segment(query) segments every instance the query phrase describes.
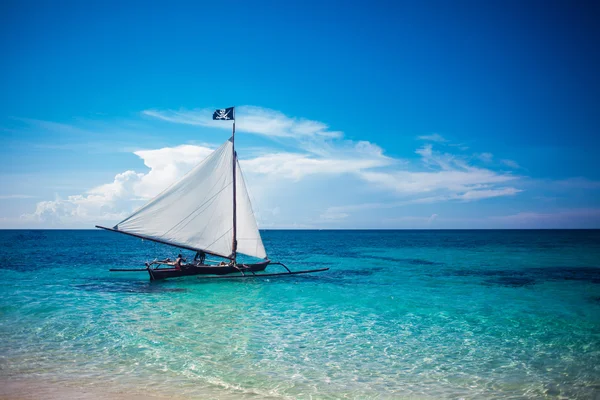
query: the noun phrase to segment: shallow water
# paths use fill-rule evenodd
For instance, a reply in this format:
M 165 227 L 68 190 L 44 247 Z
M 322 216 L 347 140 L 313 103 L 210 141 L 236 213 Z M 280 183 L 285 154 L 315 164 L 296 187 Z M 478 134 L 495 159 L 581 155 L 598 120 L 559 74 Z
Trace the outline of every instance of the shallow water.
M 141 267 L 146 260 L 175 255 L 175 249 L 104 231 L 0 231 L 0 295 L 0 377 L 7 379 L 98 382 L 198 398 L 215 389 L 224 397 L 323 398 L 593 398 L 600 395 L 600 231 L 264 231 L 263 237 L 269 256 L 295 269 L 330 267 L 329 271 L 319 274 L 255 280 L 202 281 L 194 278 L 149 283 L 147 273 L 108 273 L 110 267 Z

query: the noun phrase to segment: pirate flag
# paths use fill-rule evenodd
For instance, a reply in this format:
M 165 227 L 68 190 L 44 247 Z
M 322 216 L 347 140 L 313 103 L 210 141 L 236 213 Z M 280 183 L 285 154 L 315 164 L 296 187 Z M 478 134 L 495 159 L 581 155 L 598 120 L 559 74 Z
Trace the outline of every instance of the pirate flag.
M 213 120 L 234 120 L 234 107 L 229 107 L 231 108 L 221 109 L 217 109 L 213 114 Z

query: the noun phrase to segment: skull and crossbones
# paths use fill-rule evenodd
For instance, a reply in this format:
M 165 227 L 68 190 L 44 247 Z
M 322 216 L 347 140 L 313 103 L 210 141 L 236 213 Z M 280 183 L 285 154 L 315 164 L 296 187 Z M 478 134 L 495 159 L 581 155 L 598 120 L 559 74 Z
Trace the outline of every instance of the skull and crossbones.
M 217 114 L 215 118 L 218 119 L 229 119 L 229 115 L 230 111 L 228 111 L 225 109 L 218 109 L 220 110 L 216 110 Z

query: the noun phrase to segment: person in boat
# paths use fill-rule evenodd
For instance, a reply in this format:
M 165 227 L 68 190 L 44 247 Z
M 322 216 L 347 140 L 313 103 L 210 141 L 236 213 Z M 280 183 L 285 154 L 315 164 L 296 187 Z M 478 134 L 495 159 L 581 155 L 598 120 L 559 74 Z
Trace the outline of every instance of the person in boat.
M 194 259 L 194 263 L 198 265 L 200 265 L 204 263 L 206 255 L 203 251 L 198 251 L 195 256 Z
M 175 269 L 180 270 L 181 270 L 182 262 L 185 261 L 181 253 L 180 253 L 175 261 L 173 265 L 174 265 Z

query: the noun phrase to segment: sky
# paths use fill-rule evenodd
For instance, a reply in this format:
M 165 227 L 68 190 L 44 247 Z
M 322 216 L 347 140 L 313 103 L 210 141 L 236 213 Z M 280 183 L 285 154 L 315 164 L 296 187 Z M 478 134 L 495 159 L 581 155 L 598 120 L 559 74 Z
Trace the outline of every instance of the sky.
M 97 224 L 112 226 L 175 181 L 230 137 L 231 123 L 211 121 L 212 110 L 236 105 L 236 147 L 261 229 L 391 229 L 600 228 L 600 51 L 600 3 L 591 1 L 313 1 L 145 2 L 0 1 L 0 194 L 0 228 L 92 228 Z

